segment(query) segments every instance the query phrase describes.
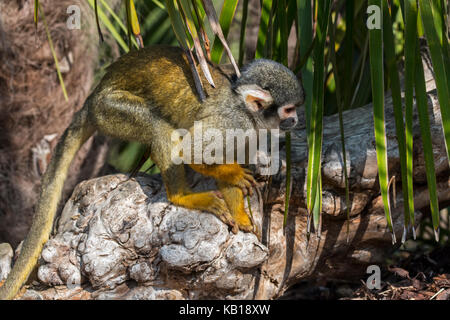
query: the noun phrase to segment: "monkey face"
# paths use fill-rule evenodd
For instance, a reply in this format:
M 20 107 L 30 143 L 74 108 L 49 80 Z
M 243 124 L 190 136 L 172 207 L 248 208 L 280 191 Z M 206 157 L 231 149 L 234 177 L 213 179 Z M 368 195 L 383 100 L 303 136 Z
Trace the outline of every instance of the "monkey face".
M 299 101 L 296 103 L 289 102 L 281 104 L 277 104 L 274 100 L 269 90 L 263 89 L 256 85 L 246 85 L 239 87 L 239 92 L 242 96 L 246 107 L 258 121 L 258 123 L 262 123 L 264 128 L 273 129 L 280 129 L 286 131 L 293 129 L 298 124 L 297 106 L 301 104 L 303 100 Z
M 274 104 L 263 110 L 257 115 L 261 121 L 265 123 L 267 128 L 278 128 L 284 131 L 288 131 L 293 129 L 297 125 L 298 121 L 297 109 L 297 105 L 293 103 L 288 103 L 281 106 Z
M 293 104 L 289 104 L 278 108 L 278 114 L 280 121 L 280 126 L 279 124 L 280 129 L 285 130 L 290 130 L 292 129 L 297 125 L 298 121 L 298 117 L 296 109 L 296 106 Z
M 298 118 L 296 108 L 304 103 L 304 92 L 301 84 L 299 80 L 290 70 L 281 64 L 270 60 L 260 59 L 251 63 L 244 68 L 241 76 L 234 84 L 233 89 L 240 94 L 248 110 L 267 128 L 279 128 L 282 130 L 291 130 L 298 124 Z

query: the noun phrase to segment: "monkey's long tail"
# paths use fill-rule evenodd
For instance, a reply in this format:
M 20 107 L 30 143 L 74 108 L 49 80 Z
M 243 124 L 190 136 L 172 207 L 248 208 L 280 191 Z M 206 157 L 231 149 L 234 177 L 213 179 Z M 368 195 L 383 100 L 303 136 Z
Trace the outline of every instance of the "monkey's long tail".
M 76 113 L 71 123 L 62 136 L 56 147 L 50 163 L 42 179 L 42 183 L 39 200 L 36 208 L 36 212 L 29 232 L 24 242 L 19 256 L 5 283 L 0 288 L 0 300 L 8 300 L 13 298 L 18 292 L 27 279 L 36 264 L 42 249 L 49 237 L 52 229 L 53 222 L 64 183 L 72 160 L 79 149 L 84 143 L 95 131 L 94 127 L 89 123 L 87 116 L 87 110 L 86 106 Z

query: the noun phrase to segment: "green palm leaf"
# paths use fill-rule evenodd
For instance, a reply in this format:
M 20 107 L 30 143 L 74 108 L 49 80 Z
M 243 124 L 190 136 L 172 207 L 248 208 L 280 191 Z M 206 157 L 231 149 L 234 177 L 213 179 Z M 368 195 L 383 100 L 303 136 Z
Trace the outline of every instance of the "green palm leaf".
M 406 155 L 407 187 L 403 189 L 405 207 L 408 207 L 410 214 L 409 222 L 411 223 L 414 239 L 415 237 L 415 228 L 413 186 L 413 135 L 412 131 L 413 121 L 413 90 L 415 75 L 415 62 L 417 19 L 417 7 L 416 0 L 407 0 L 404 5 L 405 15 L 405 131 Z
M 430 129 L 430 125 L 428 111 L 428 107 L 426 91 L 426 87 L 422 62 L 418 46 L 416 49 L 415 88 L 421 133 L 426 169 L 426 173 L 430 198 L 430 206 L 435 237 L 436 241 L 439 241 L 439 219 L 440 221 L 438 203 L 436 182 L 434 162 Z
M 238 0 L 224 0 L 222 8 L 219 19 L 219 22 L 223 32 L 224 37 L 227 37 L 237 8 Z M 216 63 L 220 63 L 223 53 L 224 47 L 218 36 L 215 37 L 213 45 L 211 52 L 211 60 Z
M 268 32 L 270 28 L 269 26 L 269 22 L 271 19 L 271 13 L 273 4 L 271 0 L 263 0 L 261 6 L 262 6 L 261 11 L 260 23 L 257 42 L 257 46 L 255 54 L 256 59 L 264 57 L 267 57 L 267 52 L 265 52 L 266 44 L 268 36 Z
M 390 17 L 388 0 L 384 0 L 383 7 L 383 32 L 384 50 L 386 59 L 387 71 L 392 95 L 394 114 L 395 125 L 398 144 L 401 169 L 402 190 L 407 190 L 407 167 L 406 146 L 402 104 L 400 82 L 396 59 L 395 50 L 394 38 L 391 17 Z M 404 202 L 404 230 L 402 238 L 402 244 L 406 239 L 407 229 L 410 223 L 409 194 L 408 192 L 403 192 Z M 408 178 L 412 179 L 412 176 Z
M 317 2 L 318 14 L 317 28 L 316 31 L 317 43 L 314 52 L 314 71 L 313 94 L 311 115 L 310 122 L 310 130 L 308 140 L 309 149 L 308 158 L 307 189 L 307 207 L 310 214 L 314 214 L 314 225 L 317 232 L 319 225 L 319 217 L 320 211 L 313 209 L 321 204 L 316 202 L 317 198 L 320 198 L 317 193 L 321 194 L 321 185 L 319 182 L 321 171 L 321 155 L 323 128 L 324 87 L 325 59 L 325 45 L 331 4 L 330 0 Z
M 373 28 L 369 30 L 369 47 L 370 57 L 371 77 L 373 104 L 374 123 L 377 159 L 380 189 L 383 201 L 384 209 L 388 225 L 392 235 L 392 242 L 396 242 L 395 234 L 393 229 L 390 208 L 390 203 L 388 191 L 388 181 L 389 183 L 388 169 L 385 125 L 384 104 L 384 77 L 383 54 L 382 50 L 383 46 L 383 29 Z M 369 0 L 369 5 L 374 5 L 383 10 L 383 0 Z
M 450 163 L 450 97 L 450 71 L 445 68 L 444 58 L 443 56 L 449 53 L 444 51 L 434 24 L 434 18 L 432 10 L 432 6 L 430 0 L 419 0 L 419 6 L 426 37 L 430 51 L 434 72 L 439 101 L 446 146 L 449 165 Z

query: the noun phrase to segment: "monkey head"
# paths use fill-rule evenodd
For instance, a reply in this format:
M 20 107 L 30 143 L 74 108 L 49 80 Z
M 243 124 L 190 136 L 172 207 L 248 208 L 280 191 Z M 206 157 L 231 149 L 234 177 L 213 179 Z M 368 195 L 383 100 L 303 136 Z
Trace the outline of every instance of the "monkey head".
M 269 128 L 279 128 L 282 130 L 290 130 L 294 128 L 298 122 L 297 112 L 296 108 L 300 106 L 304 103 L 304 91 L 300 82 L 292 71 L 281 64 L 271 60 L 263 59 L 259 59 L 250 63 L 244 67 L 240 78 L 236 79 L 233 85 L 233 89 L 241 98 L 245 103 L 245 105 L 255 118 L 266 125 Z

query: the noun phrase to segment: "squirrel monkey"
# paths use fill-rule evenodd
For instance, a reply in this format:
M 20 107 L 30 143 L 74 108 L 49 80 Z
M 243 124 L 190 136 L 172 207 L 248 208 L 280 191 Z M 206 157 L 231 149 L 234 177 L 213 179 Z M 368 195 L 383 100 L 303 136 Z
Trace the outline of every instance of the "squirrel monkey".
M 26 281 L 36 264 L 42 249 L 50 235 L 61 192 L 71 161 L 84 142 L 97 131 L 103 134 L 129 141 L 137 141 L 149 146 L 152 160 L 160 169 L 169 200 L 176 205 L 211 212 L 232 227 L 233 233 L 239 230 L 252 231 L 253 226 L 244 208 L 244 196 L 255 182 L 250 172 L 236 163 L 226 164 L 189 164 L 192 169 L 216 180 L 219 191 L 191 192 L 185 180 L 184 164 L 175 165 L 171 160 L 171 135 L 174 129 L 193 130 L 194 121 L 201 121 L 204 127 L 215 128 L 224 132 L 227 128 L 254 129 L 263 128 L 267 129 L 278 128 L 288 130 L 294 127 L 298 121 L 296 107 L 303 104 L 304 97 L 301 85 L 293 73 L 281 64 L 268 60 L 257 60 L 244 67 L 240 78 L 232 77 L 217 65 L 210 68 L 217 88 L 205 88 L 207 99 L 202 103 L 197 95 L 190 67 L 184 52 L 180 48 L 165 46 L 151 46 L 138 51 L 133 51 L 121 57 L 109 67 L 105 76 L 87 99 L 82 109 L 75 114 L 71 123 L 60 139 L 42 181 L 40 196 L 33 221 L 18 258 L 4 285 L 0 289 L 0 299 L 12 299 Z

